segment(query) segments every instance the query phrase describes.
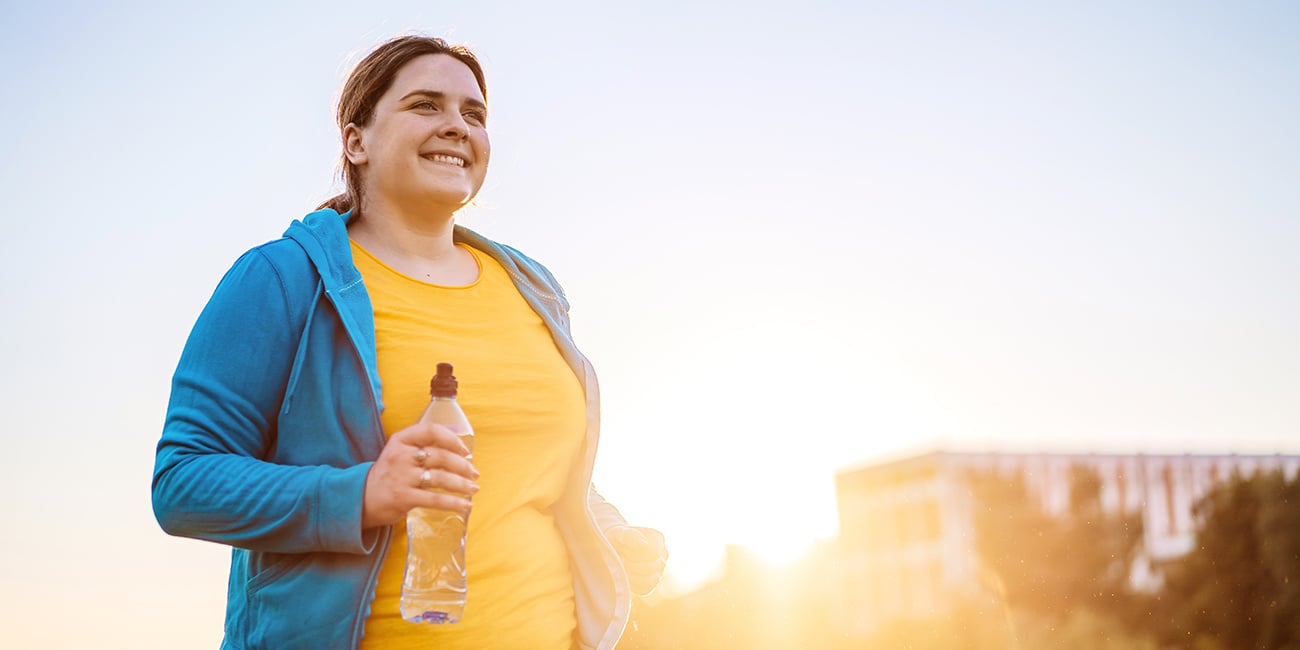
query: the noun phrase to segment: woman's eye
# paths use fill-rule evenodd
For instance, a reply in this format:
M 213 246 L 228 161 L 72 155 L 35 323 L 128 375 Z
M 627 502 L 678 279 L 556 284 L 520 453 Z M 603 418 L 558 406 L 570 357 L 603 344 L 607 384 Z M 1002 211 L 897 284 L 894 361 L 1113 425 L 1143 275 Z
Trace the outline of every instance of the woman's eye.
M 424 110 L 433 110 L 437 108 L 432 102 L 428 101 L 422 101 L 413 105 L 412 108 Z
M 484 125 L 486 121 L 486 115 L 480 112 L 474 111 L 465 113 L 464 117 L 468 120 L 478 125 Z

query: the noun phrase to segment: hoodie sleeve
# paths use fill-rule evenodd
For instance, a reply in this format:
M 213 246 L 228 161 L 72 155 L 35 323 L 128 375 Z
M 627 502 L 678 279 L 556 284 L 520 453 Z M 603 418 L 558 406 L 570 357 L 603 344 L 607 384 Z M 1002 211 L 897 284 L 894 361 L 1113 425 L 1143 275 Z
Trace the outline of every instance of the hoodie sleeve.
M 280 465 L 263 460 L 274 447 L 278 414 L 310 301 L 291 301 L 282 275 L 261 249 L 253 249 L 238 260 L 220 283 L 191 332 L 175 374 L 163 431 L 156 453 L 152 487 L 153 508 L 160 525 L 169 534 L 212 541 L 253 550 L 287 553 L 322 551 L 369 553 L 379 537 L 374 529 L 364 536 L 360 526 L 365 481 L 370 462 L 350 467 Z

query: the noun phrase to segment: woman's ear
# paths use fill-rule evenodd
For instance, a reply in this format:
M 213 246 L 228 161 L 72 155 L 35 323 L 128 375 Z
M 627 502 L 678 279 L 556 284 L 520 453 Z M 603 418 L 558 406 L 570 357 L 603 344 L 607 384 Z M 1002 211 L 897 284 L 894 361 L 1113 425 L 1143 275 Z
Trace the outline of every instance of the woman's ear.
M 366 163 L 368 158 L 365 149 L 363 136 L 364 134 L 363 130 L 354 123 L 348 123 L 344 128 L 342 132 L 343 144 L 343 151 L 344 155 L 349 162 L 354 165 L 360 165 Z

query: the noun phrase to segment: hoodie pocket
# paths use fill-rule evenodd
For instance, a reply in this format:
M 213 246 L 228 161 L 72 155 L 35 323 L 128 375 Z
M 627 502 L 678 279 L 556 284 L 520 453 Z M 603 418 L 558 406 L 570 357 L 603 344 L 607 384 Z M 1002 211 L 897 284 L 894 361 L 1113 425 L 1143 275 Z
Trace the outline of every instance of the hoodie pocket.
M 309 554 L 281 554 L 263 553 L 262 557 L 264 564 L 263 569 L 250 577 L 246 584 L 246 597 L 245 620 L 243 624 L 245 647 L 249 650 L 289 647 L 282 644 L 284 637 L 284 627 L 296 609 L 311 608 L 307 592 L 295 577 Z M 288 611 L 283 609 L 284 605 L 294 603 Z
M 330 553 L 268 554 L 269 562 L 262 571 L 250 578 L 247 584 L 247 614 L 245 639 L 248 650 L 277 650 L 291 648 L 333 649 L 349 647 L 352 622 L 356 621 L 356 605 L 352 602 L 354 591 L 347 577 L 351 572 L 337 562 L 342 558 Z

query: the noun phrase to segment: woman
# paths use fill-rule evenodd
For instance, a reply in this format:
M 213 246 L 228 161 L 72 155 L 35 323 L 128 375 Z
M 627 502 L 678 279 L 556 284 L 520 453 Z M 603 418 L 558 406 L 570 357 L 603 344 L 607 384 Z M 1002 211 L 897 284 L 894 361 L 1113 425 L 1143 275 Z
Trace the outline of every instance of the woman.
M 520 253 L 454 224 L 454 213 L 473 199 L 483 183 L 489 160 L 486 87 L 481 67 L 469 51 L 434 38 L 407 36 L 386 42 L 360 62 L 343 87 L 338 110 L 347 191 L 291 226 L 283 238 L 250 250 L 229 270 L 200 316 L 178 365 L 153 479 L 154 512 L 167 533 L 230 544 L 233 550 L 223 648 L 611 648 L 627 621 L 631 592 L 646 593 L 658 582 L 666 557 L 661 534 L 629 525 L 590 486 L 599 429 L 598 391 L 593 370 L 574 345 L 568 328 L 568 302 L 548 270 Z M 440 626 L 405 623 L 397 613 L 406 546 L 404 516 L 414 506 L 466 511 L 474 503 L 467 545 L 469 599 L 462 623 Z M 413 424 L 428 400 L 428 378 L 437 361 L 454 362 L 461 387 L 460 401 L 477 432 L 472 464 L 458 439 L 442 426 Z

